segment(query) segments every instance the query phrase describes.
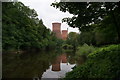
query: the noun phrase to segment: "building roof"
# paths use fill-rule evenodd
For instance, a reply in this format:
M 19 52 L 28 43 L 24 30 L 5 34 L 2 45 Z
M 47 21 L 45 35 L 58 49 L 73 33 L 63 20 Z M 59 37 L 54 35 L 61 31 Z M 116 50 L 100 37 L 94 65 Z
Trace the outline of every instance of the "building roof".
M 58 22 L 53 22 L 55 23 L 51 23 L 54 24 L 62 24 Z

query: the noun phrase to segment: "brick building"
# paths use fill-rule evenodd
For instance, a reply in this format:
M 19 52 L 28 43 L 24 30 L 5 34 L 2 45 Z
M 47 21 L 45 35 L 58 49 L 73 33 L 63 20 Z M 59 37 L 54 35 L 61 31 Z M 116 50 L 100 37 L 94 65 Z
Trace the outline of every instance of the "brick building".
M 56 37 L 61 39 L 61 23 L 52 23 L 52 27 L 54 34 L 55 32 Z
M 52 30 L 55 34 L 57 38 L 65 40 L 67 39 L 68 31 L 69 30 L 62 30 L 62 33 L 61 30 L 61 23 L 52 23 L 52 29 L 54 30 Z
M 68 30 L 62 30 L 62 39 L 65 40 L 67 39 L 68 34 Z

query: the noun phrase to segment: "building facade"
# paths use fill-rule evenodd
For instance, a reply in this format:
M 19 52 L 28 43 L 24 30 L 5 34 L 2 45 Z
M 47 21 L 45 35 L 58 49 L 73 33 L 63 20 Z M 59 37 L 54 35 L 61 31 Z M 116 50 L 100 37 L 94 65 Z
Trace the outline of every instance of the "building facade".
M 62 38 L 61 35 L 61 23 L 52 23 L 52 27 L 54 34 L 55 32 L 56 37 L 61 39 Z
M 52 30 L 55 34 L 56 37 L 60 39 L 66 40 L 68 35 L 68 30 L 62 30 L 61 32 L 61 23 L 52 23 Z
M 67 39 L 68 34 L 68 30 L 62 30 L 62 39 L 65 40 Z

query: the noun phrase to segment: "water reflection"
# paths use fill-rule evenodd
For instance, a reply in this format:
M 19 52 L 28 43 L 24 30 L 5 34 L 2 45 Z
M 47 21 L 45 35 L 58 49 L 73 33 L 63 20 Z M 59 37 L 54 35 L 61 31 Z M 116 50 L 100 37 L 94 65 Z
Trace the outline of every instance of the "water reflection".
M 63 78 L 67 72 L 71 71 L 72 69 L 73 66 L 74 68 L 75 64 L 70 64 L 67 59 L 68 59 L 66 54 L 65 53 L 61 55 L 57 57 L 57 58 L 52 64 L 49 68 L 50 69 L 45 70 L 47 71 L 43 73 L 42 78 Z
M 61 58 L 62 63 L 67 63 L 67 55 L 65 53 L 60 56 Z
M 60 65 L 61 59 L 59 55 L 56 59 L 56 61 L 55 59 L 52 63 L 52 71 L 60 71 L 61 70 Z
M 52 63 L 52 71 L 61 71 L 61 69 L 60 64 L 63 63 L 67 63 L 67 61 L 66 54 L 61 54 L 63 55 L 58 56 L 56 60 Z
M 42 53 L 42 52 L 40 53 L 31 53 L 21 54 L 23 55 L 19 54 L 3 54 L 3 78 L 59 78 L 64 77 L 66 72 L 68 72 L 72 70 L 71 68 L 75 66 L 74 59 L 72 59 L 71 54 L 61 54 L 53 52 Z

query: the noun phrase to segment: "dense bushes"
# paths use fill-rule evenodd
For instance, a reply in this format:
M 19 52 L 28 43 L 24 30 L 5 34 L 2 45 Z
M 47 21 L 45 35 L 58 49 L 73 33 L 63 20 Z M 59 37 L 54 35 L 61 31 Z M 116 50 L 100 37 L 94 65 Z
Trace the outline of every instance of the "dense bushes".
M 91 53 L 95 51 L 97 48 L 92 46 L 93 45 L 90 46 L 86 44 L 83 45 L 78 47 L 75 54 L 76 64 L 77 66 L 82 64 L 87 60 L 87 56 Z
M 75 80 L 77 78 L 82 78 L 80 79 L 89 78 L 102 78 L 106 79 L 111 78 L 109 79 L 114 78 L 118 78 L 120 75 L 119 76 L 120 72 L 120 62 L 119 64 L 120 58 L 120 52 L 119 54 L 120 49 L 120 45 L 112 45 L 110 46 L 101 48 L 94 52 L 88 55 L 88 60 L 82 65 L 76 68 L 72 71 L 66 74 L 65 80 Z
M 77 48 L 76 55 L 78 56 L 82 55 L 86 55 L 87 57 L 88 54 L 93 52 L 93 50 L 94 52 L 96 48 L 92 46 L 90 46 L 86 44 L 82 45 L 84 46 L 80 46 Z

